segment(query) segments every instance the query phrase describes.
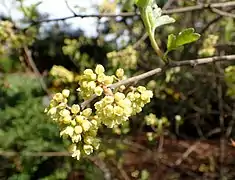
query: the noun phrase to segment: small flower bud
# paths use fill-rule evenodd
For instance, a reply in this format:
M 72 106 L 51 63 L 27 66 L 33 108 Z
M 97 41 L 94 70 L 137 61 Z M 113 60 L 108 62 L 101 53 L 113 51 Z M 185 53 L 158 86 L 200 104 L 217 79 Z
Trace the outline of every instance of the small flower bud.
M 92 89 L 92 90 L 96 88 L 96 83 L 94 81 L 90 81 L 88 84 L 88 89 Z
M 64 117 L 69 116 L 70 115 L 70 111 L 66 109 L 64 109 L 60 111 L 59 114 Z
M 98 124 L 96 120 L 91 120 L 91 123 L 95 126 L 99 125 Z
M 64 98 L 62 94 L 60 93 L 56 93 L 53 98 L 55 100 L 58 102 L 62 102 Z
M 90 145 L 85 145 L 84 144 L 83 149 L 85 153 L 85 154 L 90 155 L 93 151 L 93 147 Z
M 92 109 L 90 108 L 86 108 L 86 109 L 82 111 L 82 115 L 86 116 L 84 117 L 89 117 L 92 113 Z
M 142 93 L 146 91 L 146 88 L 143 86 L 138 86 L 137 89 L 140 93 Z
M 73 135 L 71 138 L 73 143 L 77 143 L 82 140 L 82 138 L 80 134 L 76 135 Z
M 72 157 L 76 157 L 77 161 L 78 159 L 79 161 L 81 154 L 80 150 L 76 150 L 74 151 L 73 152 Z
M 75 126 L 74 131 L 76 134 L 81 134 L 82 132 L 82 127 L 80 126 Z
M 75 117 L 76 122 L 80 124 L 84 121 L 84 117 L 80 115 L 79 115 Z
M 107 85 L 108 85 L 112 84 L 114 79 L 113 78 L 112 76 L 105 76 L 104 80 L 104 84 Z
M 67 117 L 66 115 L 63 119 L 63 123 L 65 124 L 67 124 L 71 123 L 72 118 L 69 114 Z
M 85 70 L 84 71 L 85 76 L 86 75 L 90 75 L 94 74 L 92 69 L 87 69 Z
M 105 103 L 110 104 L 114 102 L 114 97 L 112 96 L 105 96 L 103 100 Z
M 101 65 L 97 65 L 95 69 L 95 73 L 99 75 L 99 74 L 103 74 L 105 71 L 104 67 Z
M 116 101 L 119 101 L 124 99 L 125 97 L 126 96 L 122 93 L 118 92 L 116 93 L 115 93 L 114 97 Z
M 124 85 L 122 85 L 119 87 L 120 91 L 124 91 L 126 88 L 126 86 Z
M 121 79 L 124 75 L 124 70 L 120 68 L 116 70 L 116 76 Z
M 72 113 L 75 114 L 79 113 L 80 111 L 80 106 L 77 104 L 73 104 L 71 110 Z
M 76 124 L 77 124 L 75 120 L 71 120 L 70 122 L 72 126 L 76 126 Z
M 91 124 L 88 120 L 84 120 L 81 125 L 83 129 L 83 131 L 88 131 L 90 129 L 91 125 Z
M 70 126 L 67 126 L 64 130 L 60 132 L 60 136 L 67 135 L 69 135 L 71 138 L 74 132 L 74 128 Z
M 114 109 L 114 114 L 118 116 L 122 116 L 124 112 L 124 109 L 119 106 L 115 106 Z
M 57 108 L 56 107 L 52 107 L 48 112 L 49 115 L 55 115 L 57 111 Z
M 97 96 L 101 96 L 103 92 L 103 89 L 99 86 L 95 88 L 95 93 Z
M 97 80 L 99 82 L 103 82 L 104 81 L 106 76 L 103 74 L 99 74 Z
M 68 98 L 70 93 L 71 92 L 67 89 L 65 89 L 62 91 L 62 95 L 66 98 Z
M 87 144 L 92 144 L 94 138 L 90 136 L 86 136 L 84 139 L 84 142 Z
M 93 147 L 97 150 L 99 149 L 100 144 L 100 140 L 98 139 L 94 139 L 92 143 Z

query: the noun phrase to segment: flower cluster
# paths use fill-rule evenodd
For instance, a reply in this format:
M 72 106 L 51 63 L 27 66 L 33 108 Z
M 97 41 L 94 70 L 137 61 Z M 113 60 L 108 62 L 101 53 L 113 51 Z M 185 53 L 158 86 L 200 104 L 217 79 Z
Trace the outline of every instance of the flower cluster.
M 112 76 L 105 75 L 105 70 L 103 66 L 101 65 L 97 65 L 94 72 L 92 69 L 87 69 L 82 73 L 84 74 L 79 77 L 79 82 L 80 88 L 78 88 L 82 97 L 84 100 L 88 99 L 94 94 L 98 95 L 96 96 L 101 96 L 105 90 L 106 92 L 106 94 L 112 92 L 107 92 L 110 90 L 106 88 L 114 82 L 123 79 L 124 75 L 124 73 L 123 69 L 117 69 L 116 74 L 116 76 L 112 75 Z
M 162 134 L 164 129 L 165 128 L 169 126 L 170 125 L 169 120 L 165 117 L 157 118 L 155 114 L 151 113 L 149 115 L 145 116 L 145 121 L 146 125 L 151 126 L 151 127 L 153 131 L 154 132 L 147 132 L 146 134 L 149 141 L 151 141 L 155 138 Z
M 35 31 L 35 29 L 34 28 L 30 28 L 25 31 L 25 33 L 22 32 L 17 30 L 12 22 L 5 20 L 7 21 L 0 21 L 0 40 L 1 44 L 0 49 L 0 55 L 9 53 L 14 49 L 19 49 L 25 46 L 31 45 L 34 39 Z
M 139 86 L 139 87 L 126 94 L 126 97 L 124 93 L 117 92 L 112 96 L 106 96 L 102 99 L 99 101 L 95 103 L 95 107 L 98 118 L 98 119 L 102 119 L 102 123 L 107 126 L 107 127 L 112 128 L 115 126 L 122 124 L 129 119 L 129 117 L 136 114 L 137 113 L 141 112 L 144 105 L 150 102 L 150 100 L 153 96 L 153 95 L 152 91 L 148 90 L 144 87 L 143 86 Z
M 147 125 L 149 125 L 153 127 L 155 127 L 159 130 L 161 130 L 165 125 L 166 127 L 169 126 L 169 120 L 165 117 L 157 118 L 155 114 L 150 113 L 149 115 L 145 116 L 145 120 Z
M 131 46 L 129 46 L 124 49 L 119 51 L 113 51 L 108 53 L 107 56 L 108 60 L 111 61 L 112 67 L 116 67 L 121 66 L 122 68 L 131 69 L 135 69 L 137 65 L 138 54 L 136 50 Z
M 141 112 L 143 107 L 144 107 L 144 105 L 150 102 L 150 100 L 153 96 L 153 92 L 151 90 L 147 90 L 144 86 L 138 86 L 137 88 L 127 94 L 127 98 L 130 99 L 131 103 L 132 111 L 132 115 L 136 115 L 137 113 Z
M 129 121 L 125 121 L 123 124 L 114 126 L 112 130 L 112 132 L 118 135 L 121 135 L 126 134 L 130 132 L 130 122 Z
M 69 57 L 74 64 L 78 69 L 80 71 L 84 71 L 86 67 L 89 67 L 94 65 L 94 59 L 91 58 L 89 54 L 85 52 L 81 52 L 80 49 L 83 46 L 87 46 L 85 45 L 91 44 L 91 43 L 90 39 L 84 37 L 80 37 L 77 39 L 73 39 L 65 38 L 64 43 L 64 47 L 63 45 L 62 50 L 64 54 L 65 55 L 69 56 Z
M 115 96 L 106 96 L 102 99 L 99 101 L 95 103 L 95 107 L 97 114 L 98 118 L 101 119 L 103 124 L 110 128 L 112 128 L 116 125 L 122 124 L 124 122 L 130 117 L 132 113 L 131 102 L 128 98 L 127 99 L 123 93 L 121 93 L 118 92 L 113 95 Z
M 88 155 L 92 153 L 94 149 L 99 149 L 99 139 L 97 138 L 98 122 L 95 118 L 91 116 L 92 112 L 92 108 L 87 108 L 82 111 L 78 104 L 74 104 L 70 108 L 67 103 L 70 91 L 65 89 L 60 93 L 56 93 L 51 101 L 50 105 L 45 111 L 54 121 L 58 123 L 61 131 L 59 136 L 69 137 L 72 143 L 70 149 L 72 156 L 77 158 L 79 160 L 82 153 Z
M 225 70 L 225 81 L 228 88 L 227 89 L 227 95 L 234 99 L 235 97 L 235 75 L 234 77 L 235 70 L 235 66 L 228 66 Z
M 80 159 L 81 154 L 87 155 L 91 154 L 95 150 L 99 148 L 99 140 L 97 137 L 97 133 L 100 127 L 103 125 L 109 128 L 114 128 L 126 123 L 130 117 L 141 111 L 145 104 L 149 103 L 153 95 L 152 91 L 148 90 L 142 86 L 136 88 L 132 87 L 128 89 L 124 86 L 120 86 L 113 91 L 108 87 L 114 82 L 124 79 L 124 73 L 123 69 L 117 69 L 116 73 L 112 76 L 108 76 L 104 74 L 105 70 L 102 65 L 97 65 L 94 72 L 90 69 L 86 69 L 82 75 L 78 79 L 80 87 L 79 88 L 80 94 L 84 100 L 90 98 L 94 93 L 99 97 L 98 101 L 94 103 L 94 107 L 91 103 L 91 108 L 82 109 L 79 104 L 68 105 L 68 98 L 70 94 L 69 90 L 65 89 L 60 93 L 56 93 L 50 103 L 49 107 L 44 111 L 60 126 L 60 135 L 70 139 L 71 141 L 70 151 L 72 152 L 72 156 Z
M 74 73 L 68 70 L 62 66 L 60 66 L 54 65 L 50 71 L 50 75 L 52 76 L 60 82 L 66 83 L 70 83 L 74 81 Z
M 198 54 L 202 57 L 213 56 L 215 54 L 216 50 L 215 46 L 217 42 L 219 37 L 216 35 L 209 35 L 205 40 L 203 43 L 202 47 L 199 51 Z

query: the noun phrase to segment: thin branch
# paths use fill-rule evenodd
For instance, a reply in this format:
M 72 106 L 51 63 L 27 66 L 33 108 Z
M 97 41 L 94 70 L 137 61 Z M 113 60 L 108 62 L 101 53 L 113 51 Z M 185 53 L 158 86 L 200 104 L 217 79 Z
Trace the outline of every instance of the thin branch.
M 197 32 L 203 36 L 206 31 L 214 24 L 221 20 L 224 16 L 220 15 L 218 15 L 218 16 L 208 22 L 200 31 L 201 32 Z M 192 46 L 188 46 L 184 49 L 184 53 L 181 55 L 181 59 L 185 59 L 183 58 L 186 57 L 190 51 L 190 50 Z M 233 7 L 228 10 L 229 12 L 233 10 L 235 8 Z M 213 13 L 212 8 L 210 8 L 210 9 Z
M 224 115 L 224 108 L 223 95 L 221 81 L 218 77 L 217 79 L 217 92 L 218 104 L 218 108 L 220 113 L 219 116 L 219 120 L 221 132 L 220 141 L 220 154 L 219 158 L 220 168 L 220 176 L 221 178 L 224 177 L 225 169 L 224 169 L 225 151 L 225 132 Z M 220 68 L 219 64 L 216 64 L 216 68 L 217 68 L 219 73 L 222 73 L 221 66 Z
M 217 22 L 225 16 L 222 15 L 220 15 L 216 17 L 209 22 L 199 33 L 200 34 L 204 34 L 205 31 L 213 24 Z M 229 9 L 227 13 L 228 13 L 233 10 L 234 10 L 234 7 L 233 7 Z M 210 9 L 213 13 L 213 7 L 212 7 Z
M 219 8 L 230 7 L 235 6 L 235 1 L 230 1 L 232 2 L 225 2 L 217 3 L 205 4 L 201 4 L 199 5 L 186 7 L 169 10 L 167 10 L 163 13 L 168 14 L 181 13 L 190 12 L 194 11 L 207 9 L 214 8 Z
M 125 12 L 117 14 L 111 13 L 92 14 L 78 14 L 73 11 L 72 10 L 73 14 L 74 15 L 60 18 L 46 19 L 33 22 L 32 25 L 43 23 L 45 23 L 55 21 L 62 21 L 74 18 L 85 18 L 89 17 L 98 18 L 106 17 L 110 18 L 123 17 L 129 17 L 138 16 L 141 14 L 134 12 Z M 210 4 L 202 4 L 194 6 L 184 7 L 180 8 L 176 8 L 167 10 L 163 10 L 163 14 L 167 14 L 182 13 L 195 11 L 213 8 L 217 8 L 230 7 L 235 6 L 235 1 L 231 1 L 233 2 L 214 3 Z
M 107 166 L 107 165 L 101 158 L 97 157 L 86 157 L 94 164 L 103 172 L 104 178 L 106 180 L 110 180 L 112 179 L 110 170 Z
M 113 84 L 109 86 L 110 89 L 114 89 L 121 86 L 122 85 L 130 84 L 131 83 L 138 82 L 138 81 L 154 75 L 157 74 L 161 73 L 163 69 L 164 68 L 156 68 L 156 69 L 149 71 L 140 75 L 135 76 L 121 81 Z M 97 95 L 93 95 L 91 98 L 85 101 L 80 105 L 83 110 L 90 102 L 92 102 L 97 96 Z
M 72 14 L 76 16 L 76 12 L 71 8 L 67 0 L 64 0 L 67 7 L 72 13 Z
M 130 180 L 130 178 L 126 172 L 122 167 L 121 163 L 116 161 L 113 157 L 111 160 L 111 162 L 112 162 L 115 167 L 116 165 L 116 167 L 120 173 L 120 175 L 121 175 L 123 180 Z
M 137 82 L 141 80 L 152 76 L 160 73 L 164 70 L 162 69 L 167 69 L 165 68 L 157 68 L 152 70 L 151 70 L 147 72 L 133 77 L 120 81 L 109 86 L 109 88 L 114 89 L 121 86 L 122 85 L 124 85 Z
M 99 18 L 97 19 L 104 17 L 112 18 L 121 17 L 129 17 L 138 16 L 140 15 L 135 12 L 125 12 L 117 14 L 109 13 L 92 14 L 77 14 L 70 16 L 59 18 L 47 19 L 36 21 L 32 23 L 33 25 L 42 23 L 46 23 L 56 21 L 63 21 L 74 18 Z
M 81 105 L 81 109 L 83 109 L 94 100 L 97 96 L 98 95 L 93 94 L 90 98 L 82 103 L 81 103 L 80 107 Z
M 210 26 L 217 22 L 223 18 L 224 17 L 220 15 L 216 17 L 209 22 L 200 30 L 199 34 L 203 34 L 202 35 L 210 28 Z
M 134 44 L 133 45 L 134 50 L 135 49 L 144 41 L 145 41 L 148 36 L 148 34 L 146 33 Z
M 169 8 L 175 0 L 168 0 L 165 4 L 162 9 L 164 10 Z
M 190 66 L 194 67 L 198 65 L 206 64 L 214 62 L 225 61 L 231 61 L 235 60 L 235 55 L 226 55 L 224 56 L 213 56 L 215 57 L 202 58 L 191 60 L 177 61 L 173 61 L 161 68 L 157 68 L 149 71 L 147 72 L 133 77 L 120 81 L 109 86 L 109 88 L 114 89 L 115 89 L 123 85 L 125 85 L 137 82 L 144 79 L 160 73 L 163 72 L 168 69 L 175 67 L 186 66 Z M 82 103 L 81 104 L 82 109 L 84 108 L 98 96 L 94 95 L 89 99 L 87 100 Z
M 219 15 L 228 17 L 235 18 L 235 14 L 220 10 L 216 8 L 211 8 L 211 11 Z
M 42 77 L 32 58 L 32 56 L 31 51 L 27 48 L 29 47 L 24 46 L 26 47 L 23 47 L 23 51 L 25 55 L 25 57 L 27 61 L 31 67 L 32 69 L 39 81 L 43 90 L 49 95 L 50 95 L 49 91 L 48 91 L 46 83 L 44 82 Z
M 148 36 L 148 33 L 146 32 L 133 46 L 134 50 L 135 49 L 140 45 L 141 45 L 142 42 L 145 41 Z M 164 10 L 168 9 L 175 0 L 171 0 L 167 1 L 167 3 L 163 6 L 162 10 L 164 11 Z
M 223 61 L 230 61 L 235 60 L 235 55 L 228 55 L 226 56 L 217 56 L 205 58 L 196 59 L 192 60 L 177 61 L 173 61 L 169 64 L 162 68 L 157 68 L 153 70 L 147 72 L 140 75 L 135 76 L 128 79 L 124 80 L 121 81 L 111 85 L 110 88 L 116 88 L 122 85 L 125 85 L 130 83 L 137 82 L 148 77 L 158 74 L 162 72 L 167 69 L 175 67 L 186 66 L 194 66 L 192 67 L 199 65 L 206 64 L 214 62 Z
M 199 144 L 200 146 L 200 141 L 197 142 L 193 145 L 188 148 L 183 154 L 180 158 L 175 161 L 175 165 L 179 166 L 185 159 L 187 159 L 188 156 L 196 149 Z

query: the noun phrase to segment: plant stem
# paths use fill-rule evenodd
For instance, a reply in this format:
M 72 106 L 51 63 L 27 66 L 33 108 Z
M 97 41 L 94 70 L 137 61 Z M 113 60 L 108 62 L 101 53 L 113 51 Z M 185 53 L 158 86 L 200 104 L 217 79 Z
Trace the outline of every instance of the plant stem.
M 175 67 L 186 66 L 190 66 L 194 67 L 198 65 L 206 64 L 214 62 L 223 61 L 231 61 L 235 60 L 235 54 L 233 55 L 217 56 L 205 58 L 201 58 L 192 60 L 176 61 L 172 61 L 167 65 L 166 65 L 162 68 L 157 68 L 144 73 L 127 79 L 120 81 L 109 86 L 108 87 L 112 89 L 114 89 L 119 87 L 122 85 L 131 84 L 129 83 L 137 82 L 144 79 L 160 73 L 165 71 L 168 69 Z M 93 95 L 91 98 L 81 103 L 81 108 L 83 109 L 97 97 L 96 95 Z
M 143 19 L 145 26 L 146 29 L 150 39 L 151 43 L 152 46 L 155 51 L 160 58 L 165 62 L 163 58 L 164 56 L 164 54 L 160 49 L 154 37 L 154 32 L 152 31 L 151 24 L 149 18 L 149 16 L 146 10 L 143 8 L 144 9 L 140 9 L 141 17 Z
M 159 47 L 155 39 L 153 34 L 155 33 L 150 33 L 149 36 L 151 43 L 152 46 L 155 51 L 160 58 L 163 59 L 164 55 L 160 48 Z

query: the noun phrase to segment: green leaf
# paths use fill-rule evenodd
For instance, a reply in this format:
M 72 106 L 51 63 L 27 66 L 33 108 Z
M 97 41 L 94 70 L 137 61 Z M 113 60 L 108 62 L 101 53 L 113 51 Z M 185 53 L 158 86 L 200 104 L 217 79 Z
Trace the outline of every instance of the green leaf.
M 194 33 L 194 29 L 193 28 L 189 28 L 187 29 L 183 30 L 185 31 L 180 32 L 177 38 L 176 45 L 178 46 L 182 46 L 182 45 L 190 43 L 196 41 L 200 38 L 200 34 L 196 33 Z
M 170 34 L 168 37 L 167 47 L 168 51 L 169 51 L 175 47 L 176 47 L 176 36 L 174 34 Z
M 158 7 L 155 1 L 151 0 L 135 0 L 136 5 L 138 6 L 140 11 L 141 17 L 144 23 L 145 27 L 150 39 L 151 43 L 152 46 L 158 55 L 159 57 L 163 58 L 163 61 L 165 61 L 163 57 L 163 53 L 162 52 L 159 48 L 157 43 L 154 37 L 154 33 L 156 28 L 163 25 L 175 22 L 175 19 L 172 18 L 167 15 L 163 15 L 162 17 L 162 12 L 161 8 Z
M 158 19 L 157 17 L 154 26 L 155 24 L 154 29 L 154 31 L 157 27 L 161 27 L 160 26 L 172 23 L 176 22 L 174 21 L 176 20 L 172 18 L 167 15 L 162 15 L 164 16 L 160 16 Z
M 162 12 L 161 8 L 160 8 L 155 4 L 147 6 L 146 10 L 150 24 L 151 27 L 150 28 L 152 33 L 154 33 L 154 32 L 156 28 L 166 24 L 173 23 L 175 22 L 175 19 L 172 18 L 167 15 L 163 15 L 162 17 Z
M 196 41 L 200 38 L 200 34 L 196 33 L 194 33 L 194 29 L 193 28 L 190 28 L 186 29 L 181 32 L 176 36 L 174 34 L 170 34 L 168 37 L 167 49 L 167 53 L 180 47 L 186 44 Z

